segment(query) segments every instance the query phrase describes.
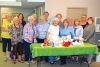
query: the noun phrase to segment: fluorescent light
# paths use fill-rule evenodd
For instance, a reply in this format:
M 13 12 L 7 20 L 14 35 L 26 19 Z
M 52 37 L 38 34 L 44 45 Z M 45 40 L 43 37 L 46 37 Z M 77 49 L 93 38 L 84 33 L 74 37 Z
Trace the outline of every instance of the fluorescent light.
M 0 2 L 0 6 L 21 6 L 23 4 L 20 2 L 5 2 L 7 1 L 3 2 L 4 1 Z
M 10 1 L 16 2 L 16 0 L 0 0 L 1 1 L 9 1 L 12 2 Z
M 29 2 L 45 2 L 45 0 L 26 0 Z

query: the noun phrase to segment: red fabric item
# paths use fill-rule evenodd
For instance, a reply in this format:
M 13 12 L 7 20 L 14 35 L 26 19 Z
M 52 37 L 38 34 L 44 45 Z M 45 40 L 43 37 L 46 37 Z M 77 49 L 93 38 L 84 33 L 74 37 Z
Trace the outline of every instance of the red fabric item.
M 65 42 L 64 41 L 63 46 L 68 47 L 70 46 L 70 42 Z

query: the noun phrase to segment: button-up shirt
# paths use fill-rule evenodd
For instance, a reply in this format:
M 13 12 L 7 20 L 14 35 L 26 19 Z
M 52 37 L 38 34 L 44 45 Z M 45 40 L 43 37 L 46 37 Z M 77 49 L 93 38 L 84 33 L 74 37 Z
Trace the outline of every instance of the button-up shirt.
M 82 26 L 78 26 L 78 27 L 74 29 L 75 35 L 75 36 L 79 37 L 83 37 L 83 27 Z
M 66 27 L 68 28 L 60 27 L 60 37 L 67 36 L 69 36 L 70 34 L 71 38 L 73 38 L 75 34 L 74 33 L 74 28 L 71 26 Z
M 38 37 L 38 38 L 43 39 L 47 38 L 46 37 L 49 26 L 49 24 L 47 23 L 43 23 L 45 24 L 38 23 L 37 25 Z
M 27 42 L 32 43 L 33 41 L 34 34 L 35 34 L 34 28 L 33 24 L 32 26 L 28 23 L 24 26 L 23 33 L 23 39 Z M 32 37 L 32 38 L 31 42 L 30 39 L 28 38 Z

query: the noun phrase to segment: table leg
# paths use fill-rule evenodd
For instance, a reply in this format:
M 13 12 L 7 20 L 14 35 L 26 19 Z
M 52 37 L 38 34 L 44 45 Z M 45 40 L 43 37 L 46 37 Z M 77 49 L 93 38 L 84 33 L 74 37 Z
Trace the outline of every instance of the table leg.
M 28 67 L 30 67 L 30 60 L 29 63 Z
M 41 57 L 37 57 L 37 67 L 41 67 L 40 58 Z
M 90 67 L 90 65 L 87 60 L 87 59 L 83 57 L 85 56 L 81 56 L 79 61 L 80 65 L 85 62 L 87 63 L 88 67 Z

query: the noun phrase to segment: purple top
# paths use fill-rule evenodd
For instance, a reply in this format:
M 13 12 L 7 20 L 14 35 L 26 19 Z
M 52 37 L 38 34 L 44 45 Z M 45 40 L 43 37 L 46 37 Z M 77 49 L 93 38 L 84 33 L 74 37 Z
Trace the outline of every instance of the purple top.
M 35 36 L 35 31 L 34 26 L 32 26 L 28 23 L 24 26 L 23 33 L 23 38 L 26 42 L 31 43 L 33 42 L 34 34 Z

